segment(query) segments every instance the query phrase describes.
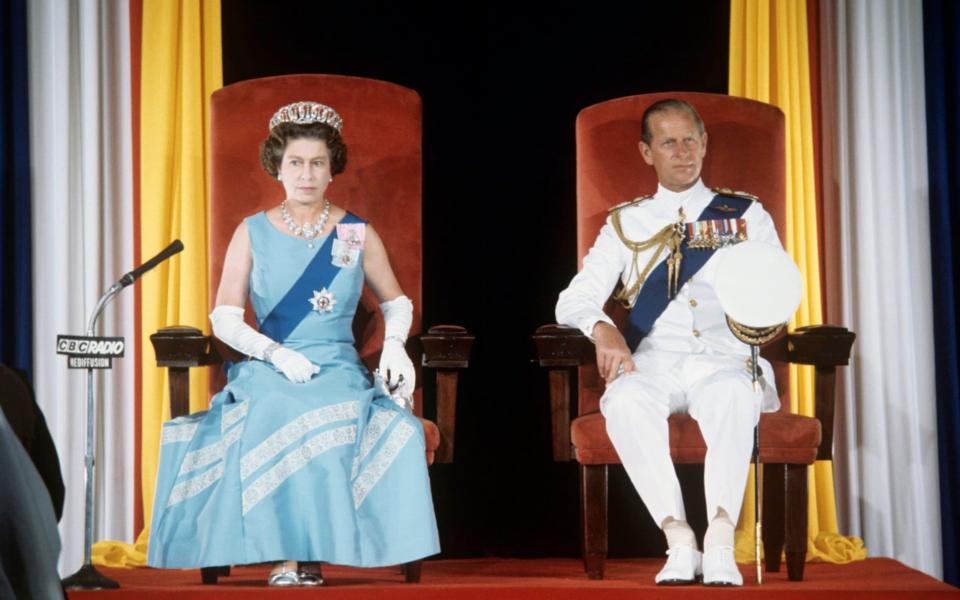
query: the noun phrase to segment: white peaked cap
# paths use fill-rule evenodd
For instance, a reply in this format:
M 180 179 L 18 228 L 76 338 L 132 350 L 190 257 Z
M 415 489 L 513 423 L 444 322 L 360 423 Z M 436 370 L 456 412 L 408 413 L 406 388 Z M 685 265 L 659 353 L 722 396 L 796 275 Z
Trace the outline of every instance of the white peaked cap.
M 798 308 L 801 300 L 802 282 L 799 270 L 789 255 L 778 246 L 756 241 L 745 241 L 724 250 L 717 268 L 715 280 L 715 290 L 724 312 L 737 323 L 753 328 L 766 328 L 786 323 Z

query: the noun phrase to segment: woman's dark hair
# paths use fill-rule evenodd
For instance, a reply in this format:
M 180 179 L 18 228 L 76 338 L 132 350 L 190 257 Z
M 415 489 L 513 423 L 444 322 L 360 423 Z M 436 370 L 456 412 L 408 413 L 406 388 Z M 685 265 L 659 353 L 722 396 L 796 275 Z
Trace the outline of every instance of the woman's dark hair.
M 347 147 L 337 130 L 324 123 L 311 123 L 307 124 L 289 123 L 281 123 L 272 129 L 270 134 L 260 145 L 260 158 L 262 167 L 272 177 L 277 177 L 285 148 L 290 141 L 303 138 L 320 140 L 325 142 L 330 154 L 330 163 L 331 175 L 338 175 L 344 171 L 347 161 Z

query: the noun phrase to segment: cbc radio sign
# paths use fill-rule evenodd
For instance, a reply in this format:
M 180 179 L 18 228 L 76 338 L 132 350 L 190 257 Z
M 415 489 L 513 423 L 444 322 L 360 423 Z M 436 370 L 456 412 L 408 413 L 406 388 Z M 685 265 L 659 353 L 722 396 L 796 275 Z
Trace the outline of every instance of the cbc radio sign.
M 109 369 L 112 365 L 112 359 L 122 357 L 124 353 L 125 346 L 124 337 L 97 337 L 62 335 L 57 336 L 57 353 L 68 356 L 68 368 L 85 369 Z

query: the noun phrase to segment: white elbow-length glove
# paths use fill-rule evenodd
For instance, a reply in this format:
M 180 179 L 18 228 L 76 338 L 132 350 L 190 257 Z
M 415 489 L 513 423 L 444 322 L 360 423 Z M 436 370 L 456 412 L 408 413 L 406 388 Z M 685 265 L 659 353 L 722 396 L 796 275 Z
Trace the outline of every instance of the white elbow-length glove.
M 310 362 L 303 354 L 285 347 L 249 326 L 243 319 L 244 309 L 239 307 L 227 305 L 217 305 L 210 315 L 214 335 L 236 350 L 254 358 L 271 363 L 285 375 L 291 382 L 302 383 L 310 380 L 313 375 L 319 372 L 319 367 Z
M 385 326 L 385 337 L 379 365 L 379 372 L 391 389 L 399 386 L 397 393 L 411 400 L 415 387 L 415 371 L 414 366 L 405 349 L 405 343 L 412 323 L 413 313 L 413 306 L 411 300 L 405 296 L 400 296 L 395 299 L 379 304 L 384 316 Z

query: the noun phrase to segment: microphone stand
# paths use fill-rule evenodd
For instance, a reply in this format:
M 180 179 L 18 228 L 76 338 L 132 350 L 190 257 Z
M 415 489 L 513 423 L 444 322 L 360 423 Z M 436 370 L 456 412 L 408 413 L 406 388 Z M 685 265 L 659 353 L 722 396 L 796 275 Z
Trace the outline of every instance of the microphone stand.
M 100 573 L 92 563 L 93 525 L 93 498 L 95 478 L 95 409 L 93 379 L 93 368 L 88 367 L 86 377 L 86 434 L 84 463 L 85 469 L 84 561 L 80 569 L 62 581 L 64 589 L 119 589 L 119 583 Z M 183 249 L 182 241 L 176 240 L 157 255 L 133 271 L 126 274 L 102 294 L 90 317 L 85 334 L 89 337 L 94 337 L 96 322 L 109 302 L 125 287 L 131 284 L 138 278 L 164 260 Z
M 86 368 L 86 419 L 85 472 L 84 563 L 77 572 L 63 580 L 63 584 L 66 589 L 119 589 L 119 583 L 100 573 L 92 563 L 93 525 L 93 495 L 95 471 L 94 443 L 95 429 L 95 411 L 93 381 L 93 368 Z M 89 337 L 95 336 L 95 324 L 105 307 L 125 286 L 118 282 L 110 287 L 100 298 L 89 320 L 85 334 Z

